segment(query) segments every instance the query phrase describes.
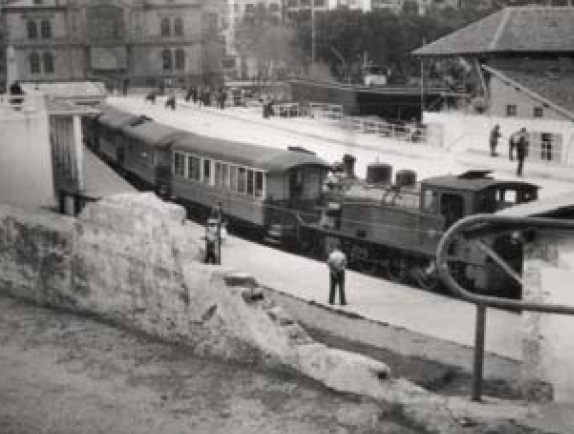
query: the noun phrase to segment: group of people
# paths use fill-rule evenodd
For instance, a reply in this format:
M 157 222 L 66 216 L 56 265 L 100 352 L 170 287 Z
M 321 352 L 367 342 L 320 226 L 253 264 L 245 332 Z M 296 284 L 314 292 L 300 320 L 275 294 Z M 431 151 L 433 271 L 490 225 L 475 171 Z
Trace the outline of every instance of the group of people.
M 198 87 L 194 86 L 190 86 L 187 90 L 184 98 L 185 102 L 192 102 L 199 106 L 209 106 L 215 103 L 218 108 L 223 109 L 225 108 L 227 99 L 227 90 L 223 87 L 214 90 L 208 86 Z M 165 100 L 165 107 L 174 110 L 177 108 L 177 101 L 175 93 L 170 93 Z M 156 103 L 157 96 L 164 94 L 164 90 L 160 89 L 158 90 L 152 90 L 146 95 L 145 100 L 154 104 Z
M 517 176 L 522 177 L 523 175 L 523 171 L 524 161 L 528 153 L 529 141 L 529 135 L 526 129 L 524 127 L 514 133 L 509 138 L 509 160 L 514 162 L 515 156 L 518 163 L 516 171 Z M 499 125 L 497 123 L 491 131 L 490 136 L 490 154 L 494 157 L 499 156 L 496 151 L 499 140 L 502 136 Z
M 185 97 L 185 102 L 192 102 L 195 104 L 209 106 L 214 102 L 218 108 L 223 109 L 225 108 L 227 97 L 227 92 L 225 88 L 221 87 L 215 90 L 208 86 L 197 87 L 192 85 L 187 90 Z

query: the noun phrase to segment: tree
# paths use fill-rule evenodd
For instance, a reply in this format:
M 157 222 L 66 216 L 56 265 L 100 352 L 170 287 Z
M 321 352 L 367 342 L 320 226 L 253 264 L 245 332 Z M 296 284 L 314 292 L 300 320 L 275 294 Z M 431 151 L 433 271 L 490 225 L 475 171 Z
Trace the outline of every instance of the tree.
M 267 10 L 263 4 L 258 4 L 258 7 L 246 15 L 243 20 L 236 29 L 235 48 L 241 57 L 254 59 L 258 63 L 260 75 L 269 79 L 275 79 L 279 70 L 288 69 L 295 70 L 302 65 L 302 54 L 298 44 L 298 36 L 293 27 L 279 21 L 275 15 Z

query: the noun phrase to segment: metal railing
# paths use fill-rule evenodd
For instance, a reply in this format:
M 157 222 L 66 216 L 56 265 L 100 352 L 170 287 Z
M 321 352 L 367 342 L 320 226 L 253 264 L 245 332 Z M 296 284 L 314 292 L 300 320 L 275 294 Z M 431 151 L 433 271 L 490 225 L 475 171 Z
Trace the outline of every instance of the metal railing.
M 476 215 L 462 219 L 449 228 L 442 238 L 437 248 L 436 266 L 439 276 L 452 292 L 464 300 L 476 305 L 475 346 L 473 370 L 472 400 L 481 401 L 482 390 L 486 312 L 488 307 L 557 314 L 574 315 L 574 306 L 528 302 L 475 294 L 462 287 L 450 273 L 448 253 L 449 246 L 457 238 L 464 237 L 467 241 L 476 243 L 481 250 L 515 280 L 522 285 L 522 278 L 495 252 L 478 238 L 487 235 L 499 235 L 519 231 L 523 233 L 534 231 L 573 231 L 574 236 L 574 221 L 534 217 L 514 217 L 495 215 Z
M 425 143 L 427 140 L 427 127 L 424 125 L 411 123 L 409 124 L 397 124 L 375 119 L 355 116 L 346 116 L 343 111 L 343 106 L 323 103 L 310 103 L 306 104 L 296 103 L 282 103 L 273 105 L 277 115 L 281 117 L 312 117 L 320 121 L 332 122 L 345 129 L 363 134 L 374 135 L 381 137 L 390 138 L 412 143 Z

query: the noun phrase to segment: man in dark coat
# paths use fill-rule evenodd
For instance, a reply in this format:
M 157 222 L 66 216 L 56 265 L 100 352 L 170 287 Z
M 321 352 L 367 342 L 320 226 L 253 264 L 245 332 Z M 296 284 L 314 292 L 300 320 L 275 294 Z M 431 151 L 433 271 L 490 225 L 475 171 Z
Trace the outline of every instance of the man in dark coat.
M 500 129 L 500 127 L 497 123 L 491 131 L 490 136 L 490 155 L 493 156 L 497 156 L 496 150 L 497 144 L 498 146 L 498 141 L 501 136 Z
M 525 128 L 520 129 L 520 135 L 516 142 L 516 154 L 518 162 L 517 169 L 517 176 L 522 177 L 523 175 L 523 164 L 528 152 L 528 147 L 529 143 L 528 138 L 528 134 Z
M 165 106 L 167 108 L 171 108 L 172 110 L 176 110 L 176 99 L 175 95 L 171 95 L 166 99 Z

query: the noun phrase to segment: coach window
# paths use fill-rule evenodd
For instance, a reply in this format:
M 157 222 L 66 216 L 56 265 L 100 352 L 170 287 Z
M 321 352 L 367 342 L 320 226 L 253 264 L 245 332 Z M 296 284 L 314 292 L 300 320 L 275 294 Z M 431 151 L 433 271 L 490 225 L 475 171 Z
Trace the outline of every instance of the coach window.
M 246 169 L 243 167 L 239 167 L 238 172 L 238 192 L 242 194 L 245 194 L 246 190 Z
M 224 163 L 222 165 L 222 186 L 227 189 L 230 189 L 230 182 L 229 169 L 229 165 Z
M 188 178 L 192 180 L 199 181 L 201 180 L 201 161 L 199 158 L 192 156 L 188 156 Z
M 255 197 L 259 198 L 263 197 L 264 185 L 264 173 L 262 172 L 256 172 L 255 175 Z
M 218 162 L 216 162 L 214 166 L 215 166 L 214 173 L 215 180 L 215 184 L 218 188 L 223 186 L 222 173 L 222 163 Z
M 202 181 L 207 184 L 212 184 L 212 180 L 211 178 L 212 174 L 211 165 L 212 161 L 208 159 L 204 159 L 203 162 L 203 172 Z
M 237 166 L 230 166 L 230 189 L 233 193 L 238 191 L 238 170 Z
M 428 190 L 424 190 L 423 197 L 423 211 L 426 212 L 430 213 L 434 213 L 436 210 L 437 195 L 436 192 L 426 189 Z
M 248 170 L 247 173 L 247 194 L 251 196 L 254 196 L 254 171 L 252 170 Z
M 176 176 L 185 177 L 185 156 L 179 153 L 174 153 L 174 173 Z

